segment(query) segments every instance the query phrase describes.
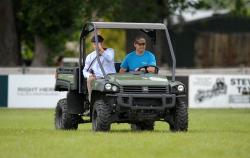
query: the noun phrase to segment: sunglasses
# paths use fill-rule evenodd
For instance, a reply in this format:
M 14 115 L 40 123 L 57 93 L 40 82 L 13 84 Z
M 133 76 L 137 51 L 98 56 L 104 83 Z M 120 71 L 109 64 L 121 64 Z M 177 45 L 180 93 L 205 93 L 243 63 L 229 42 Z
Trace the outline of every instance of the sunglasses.
M 138 44 L 139 46 L 143 46 L 147 43 L 135 43 Z

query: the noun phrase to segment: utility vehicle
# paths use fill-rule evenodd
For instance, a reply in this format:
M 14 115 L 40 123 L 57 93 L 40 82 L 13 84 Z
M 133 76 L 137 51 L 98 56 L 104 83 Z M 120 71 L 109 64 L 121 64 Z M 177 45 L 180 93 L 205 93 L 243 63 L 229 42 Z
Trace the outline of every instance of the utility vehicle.
M 84 123 L 92 123 L 92 131 L 110 131 L 112 123 L 130 123 L 132 130 L 153 130 L 155 121 L 163 121 L 168 123 L 171 131 L 188 131 L 188 106 L 185 101 L 186 95 L 186 88 L 184 84 L 175 80 L 175 75 L 176 61 L 169 34 L 166 25 L 159 23 L 131 23 L 109 22 L 89 22 L 83 28 L 80 37 L 80 44 L 79 67 L 61 67 L 56 70 L 56 80 L 55 91 L 67 91 L 67 97 L 58 101 L 55 111 L 55 128 L 64 130 L 77 129 L 79 124 Z M 88 93 L 85 79 L 82 72 L 84 66 L 85 56 L 85 39 L 92 31 L 95 37 L 96 45 L 98 42 L 97 35 L 98 29 L 136 29 L 142 31 L 153 41 L 156 39 L 156 31 L 161 30 L 167 38 L 165 45 L 168 45 L 169 51 L 171 55 L 172 63 L 172 73 L 169 79 L 165 76 L 158 74 L 158 66 L 155 73 L 141 72 L 130 72 L 123 74 L 119 74 L 119 64 L 117 64 L 117 73 L 113 74 L 106 74 L 101 64 L 99 56 L 97 56 L 97 61 L 103 74 L 104 78 L 96 79 L 92 87 L 91 102 L 88 101 Z M 147 65 L 141 68 L 146 68 L 151 65 Z M 95 49 L 98 53 L 98 48 Z

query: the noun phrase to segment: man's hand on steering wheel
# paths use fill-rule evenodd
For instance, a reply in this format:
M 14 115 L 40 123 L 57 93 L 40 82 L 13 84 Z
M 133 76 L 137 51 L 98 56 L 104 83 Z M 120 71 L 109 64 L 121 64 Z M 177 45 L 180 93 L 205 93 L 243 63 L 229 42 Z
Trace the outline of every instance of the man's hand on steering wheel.
M 146 73 L 153 73 L 157 74 L 159 70 L 159 68 L 157 66 L 153 65 L 145 65 L 147 66 L 142 66 L 138 68 L 137 67 L 137 71 L 142 71 Z

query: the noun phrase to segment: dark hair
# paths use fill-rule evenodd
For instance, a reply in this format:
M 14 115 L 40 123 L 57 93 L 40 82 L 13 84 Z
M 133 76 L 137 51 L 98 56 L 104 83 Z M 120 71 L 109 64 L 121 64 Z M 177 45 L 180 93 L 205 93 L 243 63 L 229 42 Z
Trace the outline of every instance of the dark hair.
M 144 37 L 140 36 L 139 36 L 134 39 L 134 43 L 137 43 L 142 41 L 146 43 L 146 39 Z
M 101 35 L 97 35 L 98 42 L 103 42 L 104 40 L 104 39 Z M 91 42 L 95 42 L 95 36 L 93 36 L 91 40 Z

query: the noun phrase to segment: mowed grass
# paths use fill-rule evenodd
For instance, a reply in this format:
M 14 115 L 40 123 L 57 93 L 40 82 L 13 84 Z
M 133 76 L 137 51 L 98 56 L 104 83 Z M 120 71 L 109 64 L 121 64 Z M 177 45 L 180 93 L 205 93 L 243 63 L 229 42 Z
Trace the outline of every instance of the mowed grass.
M 139 158 L 137 157 L 146 158 L 209 158 L 250 158 L 250 109 L 193 109 L 189 110 L 189 131 L 185 133 L 171 133 L 168 129 L 168 125 L 163 122 L 156 122 L 155 131 L 151 132 L 131 132 L 129 124 L 113 124 L 111 132 L 105 133 L 95 133 L 91 131 L 91 124 L 80 125 L 78 131 L 60 131 L 54 129 L 54 110 L 10 109 L 0 109 L 0 158 L 62 158 L 66 157 L 71 158 L 75 157 L 84 158 Z

